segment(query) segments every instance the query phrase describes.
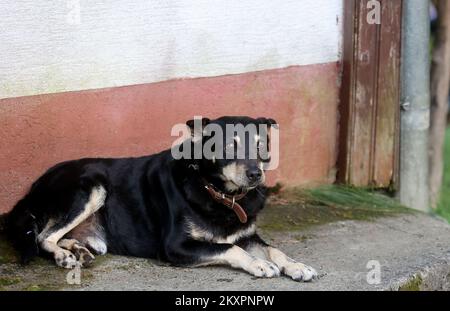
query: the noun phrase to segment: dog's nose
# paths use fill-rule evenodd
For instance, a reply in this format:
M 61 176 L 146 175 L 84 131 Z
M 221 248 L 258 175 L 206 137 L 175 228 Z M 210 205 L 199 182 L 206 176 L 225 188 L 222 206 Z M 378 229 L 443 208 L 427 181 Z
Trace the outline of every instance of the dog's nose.
M 250 182 L 260 181 L 262 175 L 262 171 L 258 168 L 254 168 L 252 169 L 248 169 L 246 172 L 246 174 Z

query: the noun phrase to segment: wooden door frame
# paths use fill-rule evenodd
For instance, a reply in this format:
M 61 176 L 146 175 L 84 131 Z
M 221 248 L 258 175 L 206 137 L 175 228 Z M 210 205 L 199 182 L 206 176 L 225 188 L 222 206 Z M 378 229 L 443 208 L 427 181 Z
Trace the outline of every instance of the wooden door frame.
M 368 14 L 373 8 L 368 6 L 369 2 L 374 0 L 345 0 L 343 43 L 342 78 L 340 97 L 340 137 L 338 161 L 338 182 L 359 186 L 386 187 L 395 187 L 398 183 L 399 144 L 400 130 L 400 76 L 402 0 L 379 0 L 381 17 L 381 23 L 370 24 L 367 19 Z

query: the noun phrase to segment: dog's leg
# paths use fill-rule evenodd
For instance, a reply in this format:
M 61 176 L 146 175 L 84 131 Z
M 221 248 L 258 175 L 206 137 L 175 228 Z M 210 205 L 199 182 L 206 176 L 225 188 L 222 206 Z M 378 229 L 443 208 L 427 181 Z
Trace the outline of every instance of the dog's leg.
M 60 247 L 67 250 L 71 251 L 75 255 L 77 259 L 82 265 L 84 267 L 91 265 L 91 264 L 95 258 L 93 254 L 84 246 L 77 240 L 73 239 L 67 239 L 63 238 L 56 244 Z
M 255 276 L 260 277 L 267 277 L 269 278 L 279 276 L 280 272 L 276 265 L 268 261 L 261 258 L 256 257 L 247 252 L 243 249 L 238 246 L 231 246 L 228 250 L 209 259 L 215 264 L 226 264 L 231 266 L 235 268 L 239 268 L 244 270 Z
M 104 240 L 101 238 L 97 236 L 89 236 L 85 238 L 85 242 L 87 247 L 95 253 L 93 254 L 100 255 L 105 255 L 107 252 L 107 246 Z
M 43 231 L 38 235 L 38 242 L 41 248 L 46 251 L 52 253 L 58 266 L 71 269 L 76 266 L 77 263 L 76 256 L 70 251 L 58 246 L 58 242 L 69 232 L 85 220 L 103 206 L 106 198 L 106 190 L 101 186 L 93 188 L 87 200 L 81 208 L 78 206 L 74 206 L 70 212 L 70 216 L 66 217 L 63 223 L 58 223 L 53 220 L 49 221 Z
M 184 243 L 185 247 L 178 248 L 173 252 L 173 247 L 168 260 L 176 264 L 195 266 L 218 265 L 227 265 L 235 268 L 242 269 L 257 277 L 267 277 L 269 278 L 279 276 L 280 272 L 276 265 L 266 260 L 253 256 L 240 247 L 232 244 L 218 244 L 199 241 L 189 241 L 188 243 Z
M 251 236 L 238 241 L 237 245 L 239 245 L 253 255 L 270 261 L 276 264 L 282 273 L 290 277 L 296 281 L 309 281 L 317 277 L 317 272 L 311 267 L 299 262 L 297 262 L 293 259 L 289 257 L 281 251 L 265 243 L 257 234 Z

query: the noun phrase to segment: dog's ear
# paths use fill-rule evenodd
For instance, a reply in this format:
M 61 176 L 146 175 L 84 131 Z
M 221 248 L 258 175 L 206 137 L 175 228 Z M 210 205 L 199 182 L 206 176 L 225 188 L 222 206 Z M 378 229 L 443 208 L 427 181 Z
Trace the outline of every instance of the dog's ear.
M 210 122 L 210 119 L 208 118 L 195 118 L 187 121 L 186 124 L 190 130 L 192 136 L 197 135 L 202 136 L 203 130 Z
M 258 118 L 257 121 L 260 124 L 264 124 L 268 126 L 269 128 L 273 126 L 276 128 L 278 128 L 278 124 L 274 119 L 270 118 L 265 118 L 261 117 L 263 118 Z

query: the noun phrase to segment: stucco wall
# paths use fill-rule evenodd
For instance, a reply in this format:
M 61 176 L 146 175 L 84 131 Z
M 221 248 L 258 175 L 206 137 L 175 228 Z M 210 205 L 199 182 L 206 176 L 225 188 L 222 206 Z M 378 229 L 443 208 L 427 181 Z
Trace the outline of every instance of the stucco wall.
M 114 0 L 105 1 L 93 0 L 34 1 L 30 0 L 0 1 L 0 98 L 148 83 L 178 78 L 207 77 L 300 65 L 334 62 L 339 59 L 342 6 L 343 0 L 285 0 L 281 2 L 270 0 L 136 0 L 132 1 Z M 76 17 L 79 2 L 79 25 Z
M 55 163 L 69 159 L 97 156 L 113 157 L 151 154 L 169 147 L 174 139 L 169 133 L 174 123 L 183 123 L 197 114 L 214 118 L 223 115 L 273 116 L 280 124 L 281 145 L 279 169 L 269 174 L 269 183 L 278 181 L 291 186 L 315 183 L 328 183 L 334 181 L 337 143 L 337 116 L 342 9 L 342 0 L 285 0 L 282 4 L 269 0 L 224 0 L 80 1 L 80 24 L 72 23 L 71 9 L 67 5 L 78 1 L 40 1 L 20 0 L 0 3 L 0 194 L 0 213 L 10 210 L 18 198 L 26 192 L 34 179 Z

